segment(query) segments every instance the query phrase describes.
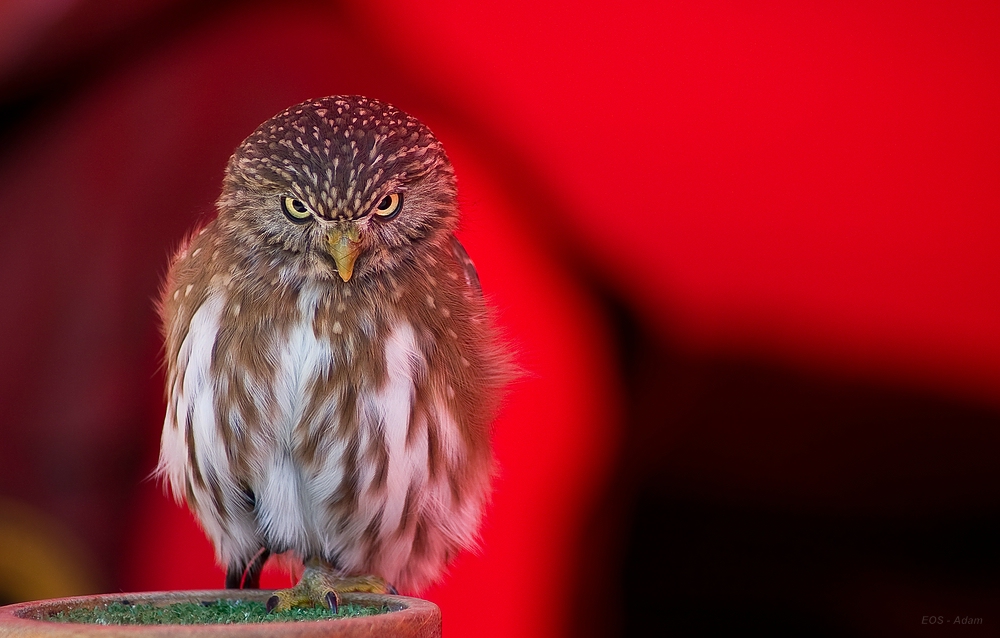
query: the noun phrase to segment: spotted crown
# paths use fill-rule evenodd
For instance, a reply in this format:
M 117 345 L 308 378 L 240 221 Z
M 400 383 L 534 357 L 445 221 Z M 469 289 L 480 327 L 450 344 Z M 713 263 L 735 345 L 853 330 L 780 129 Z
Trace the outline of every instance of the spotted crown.
M 359 96 L 336 96 L 307 102 L 284 111 L 262 124 L 242 144 L 230 160 L 226 184 L 232 188 L 266 189 L 285 188 L 326 219 L 356 219 L 370 209 L 387 181 L 408 182 L 438 168 L 453 182 L 450 164 L 440 143 L 426 126 L 416 119 L 383 102 Z

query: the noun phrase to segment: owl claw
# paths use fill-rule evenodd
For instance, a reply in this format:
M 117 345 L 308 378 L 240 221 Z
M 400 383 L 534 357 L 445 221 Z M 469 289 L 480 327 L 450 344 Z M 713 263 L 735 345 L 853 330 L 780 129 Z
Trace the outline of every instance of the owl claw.
M 278 590 L 266 601 L 265 606 L 268 613 L 285 611 L 297 607 L 327 606 L 335 615 L 341 605 L 341 593 L 360 592 L 384 594 L 390 593 L 396 595 L 398 591 L 380 577 L 362 575 L 342 577 L 328 568 L 316 565 L 308 565 L 305 570 L 298 584 L 291 588 Z
M 265 605 L 267 614 L 269 614 L 275 611 L 279 604 L 280 600 L 278 596 L 275 595 L 268 598 Z
M 340 603 L 340 598 L 336 591 L 332 590 L 326 592 L 324 599 L 327 605 L 331 612 L 331 613 L 336 614 L 338 611 Z

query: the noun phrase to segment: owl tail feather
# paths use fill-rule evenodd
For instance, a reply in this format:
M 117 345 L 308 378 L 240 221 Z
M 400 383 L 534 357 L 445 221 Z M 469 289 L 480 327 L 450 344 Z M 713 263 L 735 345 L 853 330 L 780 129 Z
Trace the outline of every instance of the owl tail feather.
M 271 553 L 269 549 L 264 547 L 247 563 L 230 566 L 227 569 L 225 584 L 226 589 L 259 589 L 260 578 L 263 567 Z

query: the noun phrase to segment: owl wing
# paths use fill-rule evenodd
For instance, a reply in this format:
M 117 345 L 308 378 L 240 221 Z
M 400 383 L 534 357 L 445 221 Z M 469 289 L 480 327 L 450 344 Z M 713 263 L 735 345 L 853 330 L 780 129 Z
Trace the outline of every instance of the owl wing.
M 456 237 L 452 235 L 451 242 L 453 253 L 456 259 L 463 271 L 468 285 L 474 292 L 477 297 L 482 297 L 482 291 L 479 278 L 473 262 L 462 245 Z

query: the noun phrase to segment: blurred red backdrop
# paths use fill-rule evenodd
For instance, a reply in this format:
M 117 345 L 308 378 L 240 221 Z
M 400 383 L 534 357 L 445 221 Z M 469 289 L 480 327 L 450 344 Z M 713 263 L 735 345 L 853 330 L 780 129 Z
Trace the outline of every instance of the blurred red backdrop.
M 654 321 L 700 347 L 734 346 L 781 351 L 786 357 L 870 371 L 997 400 L 1000 383 L 1000 243 L 1000 39 L 1000 8 L 995 3 L 865 2 L 829 3 L 759 2 L 641 3 L 510 2 L 499 8 L 474 3 L 440 2 L 408 6 L 378 1 L 358 4 L 369 26 L 410 72 L 488 123 L 537 170 L 561 203 L 549 223 L 573 237 L 605 276 Z
M 593 2 L 400 2 L 106 3 L 12 1 L 0 9 L 0 92 L 8 117 L 0 141 L 0 193 L 6 213 L 0 235 L 0 297 L 8 300 L 0 328 L 8 336 L 0 366 L 2 493 L 37 506 L 82 538 L 103 568 L 94 586 L 126 589 L 217 587 L 223 582 L 206 542 L 188 514 L 168 503 L 149 480 L 162 412 L 152 300 L 171 248 L 200 215 L 210 214 L 227 154 L 260 122 L 287 105 L 319 94 L 364 93 L 388 100 L 426 121 L 450 149 L 458 173 L 466 220 L 461 235 L 528 375 L 513 387 L 495 430 L 500 474 L 480 553 L 461 557 L 446 582 L 426 594 L 444 608 L 447 635 L 567 636 L 573 610 L 592 607 L 609 585 L 584 581 L 621 558 L 613 548 L 587 546 L 586 531 L 630 460 L 627 421 L 637 419 L 623 367 L 618 312 L 623 307 L 647 339 L 699 360 L 733 355 L 826 376 L 938 396 L 984 409 L 990 415 L 970 440 L 978 455 L 995 455 L 1000 377 L 1000 7 L 997 3 Z M 694 455 L 690 465 L 715 480 L 766 491 L 799 475 L 730 458 L 719 468 Z M 805 422 L 770 445 L 790 457 L 807 448 L 821 463 L 835 456 Z M 941 467 L 944 502 L 969 483 L 961 456 Z M 984 469 L 975 505 L 997 511 L 1000 477 Z M 822 485 L 850 482 L 834 471 Z M 906 436 L 886 425 L 879 437 Z M 803 487 L 803 503 L 820 498 Z

